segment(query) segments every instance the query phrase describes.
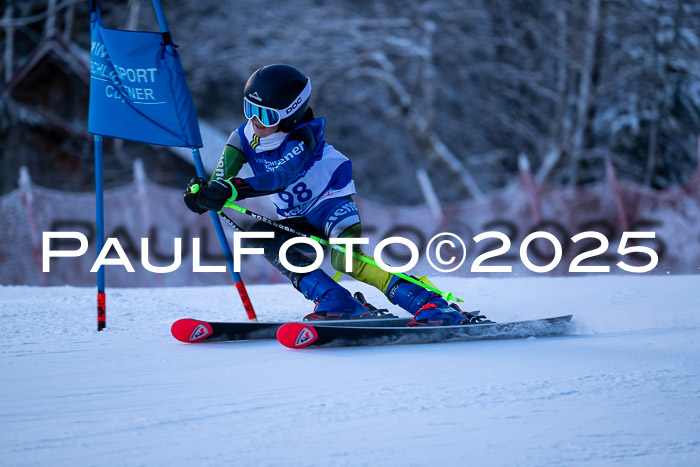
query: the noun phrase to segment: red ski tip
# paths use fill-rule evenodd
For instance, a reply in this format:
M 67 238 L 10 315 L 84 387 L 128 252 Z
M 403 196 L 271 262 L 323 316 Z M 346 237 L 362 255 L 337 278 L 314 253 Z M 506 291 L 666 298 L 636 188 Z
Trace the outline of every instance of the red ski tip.
M 287 323 L 280 327 L 277 332 L 277 340 L 283 345 L 290 348 L 298 349 L 306 347 L 315 341 L 319 337 L 313 326 L 307 325 L 300 323 Z
M 213 331 L 211 326 L 209 323 L 192 319 L 180 319 L 171 325 L 171 334 L 178 340 L 187 343 L 193 343 L 201 341 L 211 335 Z

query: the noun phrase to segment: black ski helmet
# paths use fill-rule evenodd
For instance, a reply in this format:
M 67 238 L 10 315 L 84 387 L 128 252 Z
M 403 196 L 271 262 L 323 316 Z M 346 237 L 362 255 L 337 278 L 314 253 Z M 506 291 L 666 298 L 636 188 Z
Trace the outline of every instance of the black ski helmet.
M 261 67 L 255 71 L 248 80 L 244 89 L 244 98 L 253 104 L 277 110 L 280 116 L 279 130 L 286 133 L 292 131 L 300 122 L 308 107 L 311 86 L 310 79 L 293 66 L 282 64 L 274 64 Z

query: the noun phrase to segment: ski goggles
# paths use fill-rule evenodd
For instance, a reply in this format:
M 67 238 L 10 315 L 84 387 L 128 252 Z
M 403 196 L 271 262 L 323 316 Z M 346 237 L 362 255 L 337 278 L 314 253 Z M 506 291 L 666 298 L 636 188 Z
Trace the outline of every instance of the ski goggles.
M 307 78 L 307 84 L 298 97 L 285 109 L 279 110 L 257 104 L 249 100 L 247 96 L 244 97 L 244 114 L 248 120 L 257 117 L 260 123 L 266 127 L 272 127 L 280 123 L 281 120 L 289 116 L 295 112 L 297 108 L 307 100 L 311 91 L 311 86 L 310 79 Z
M 280 114 L 278 110 L 266 107 L 253 103 L 244 96 L 244 111 L 245 117 L 249 120 L 256 116 L 261 124 L 266 127 L 272 127 L 278 124 L 281 120 Z

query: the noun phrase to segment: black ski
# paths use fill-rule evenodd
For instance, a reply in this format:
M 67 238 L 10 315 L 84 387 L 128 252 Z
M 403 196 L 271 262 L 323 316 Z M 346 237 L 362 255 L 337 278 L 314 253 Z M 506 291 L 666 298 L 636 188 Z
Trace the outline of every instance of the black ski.
M 193 319 L 180 319 L 171 325 L 171 333 L 177 340 L 188 343 L 269 339 L 275 339 L 277 331 L 280 327 L 288 322 L 211 322 Z M 403 326 L 412 320 L 409 318 L 399 318 L 384 309 L 378 309 L 368 302 L 360 292 L 356 292 L 354 296 L 366 307 L 369 313 L 368 317 L 348 320 L 333 320 L 313 321 L 315 325 L 321 326 L 330 325 L 341 327 L 368 326 L 374 327 L 389 326 Z
M 177 340 L 188 343 L 248 340 L 275 339 L 278 328 L 290 322 L 210 322 L 193 319 L 180 319 L 171 326 L 171 333 Z M 357 319 L 349 320 L 332 320 L 321 322 L 313 322 L 315 326 L 321 327 L 331 325 L 338 327 L 369 326 L 373 327 L 390 326 L 403 326 L 412 320 L 409 318 L 394 318 Z
M 280 327 L 277 333 L 278 341 L 289 348 L 303 348 L 309 346 L 347 346 L 370 345 L 428 343 L 455 341 L 555 336 L 568 332 L 572 315 L 549 318 L 516 322 L 494 323 L 479 323 L 448 326 L 418 326 L 414 327 L 396 326 L 371 326 L 351 327 L 327 325 L 319 326 L 314 323 L 288 323 Z

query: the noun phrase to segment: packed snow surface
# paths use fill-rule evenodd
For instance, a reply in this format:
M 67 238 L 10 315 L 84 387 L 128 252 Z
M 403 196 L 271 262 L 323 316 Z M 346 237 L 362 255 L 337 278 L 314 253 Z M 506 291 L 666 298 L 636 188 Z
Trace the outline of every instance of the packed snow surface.
M 176 319 L 188 317 L 214 321 L 246 320 L 234 287 L 107 289 L 107 331 L 96 332 L 94 288 L 0 286 L 0 465 L 499 465 L 700 465 L 700 276 L 598 275 L 572 278 L 488 278 L 439 280 L 440 286 L 466 299 L 468 309 L 479 309 L 493 320 L 504 321 L 574 314 L 574 333 L 563 337 L 435 344 L 289 350 L 275 341 L 183 345 L 170 336 L 170 326 Z M 248 287 L 260 320 L 298 320 L 313 307 L 288 284 Z M 349 288 L 363 291 L 373 304 L 392 307 L 379 292 L 361 284 L 344 282 Z

